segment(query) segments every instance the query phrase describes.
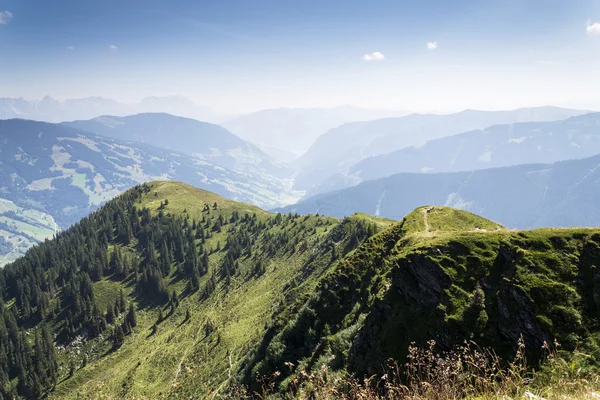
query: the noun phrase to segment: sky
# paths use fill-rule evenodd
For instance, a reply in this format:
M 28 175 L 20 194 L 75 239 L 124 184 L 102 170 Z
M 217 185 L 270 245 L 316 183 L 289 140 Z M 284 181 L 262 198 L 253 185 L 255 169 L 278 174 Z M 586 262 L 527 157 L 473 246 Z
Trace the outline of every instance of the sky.
M 531 106 L 552 105 L 600 110 L 600 0 L 397 0 L 393 1 L 317 0 L 200 0 L 105 0 L 101 1 L 61 0 L 0 0 L 0 97 L 42 98 L 47 95 L 60 99 L 100 96 L 133 103 L 147 96 L 181 95 L 221 112 L 236 113 L 276 107 L 328 107 L 343 105 L 411 111 L 457 111 L 463 109 L 508 109 Z

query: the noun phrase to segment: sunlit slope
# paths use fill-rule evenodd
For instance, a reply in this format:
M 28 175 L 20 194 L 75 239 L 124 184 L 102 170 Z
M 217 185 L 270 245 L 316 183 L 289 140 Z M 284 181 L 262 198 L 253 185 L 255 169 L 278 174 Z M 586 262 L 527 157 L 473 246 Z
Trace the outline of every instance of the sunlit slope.
M 349 372 L 361 376 L 382 373 L 389 359 L 405 362 L 409 345 L 414 342 L 424 346 L 430 338 L 436 341 L 438 350 L 447 350 L 467 340 L 492 348 L 503 357 L 510 358 L 515 354 L 519 339 L 523 339 L 532 363 L 539 359 L 544 343 L 551 345 L 556 339 L 565 351 L 578 348 L 589 353 L 592 364 L 600 360 L 600 334 L 598 294 L 600 290 L 600 277 L 595 266 L 600 262 L 600 229 L 542 229 L 530 231 L 510 231 L 493 222 L 467 212 L 441 207 L 417 208 L 399 223 L 368 239 L 338 263 L 334 271 L 323 278 L 313 296 L 306 301 L 294 319 L 281 318 L 275 322 L 276 334 L 264 339 L 260 349 L 253 353 L 240 375 L 243 381 L 250 383 L 256 374 L 267 376 L 275 371 L 282 371 L 281 388 L 302 379 L 303 374 L 326 364 L 330 370 Z
M 460 232 L 468 232 L 477 231 L 481 232 L 494 231 L 505 229 L 504 227 L 489 220 L 469 212 L 448 207 L 436 206 L 424 206 L 416 209 L 405 217 L 405 228 L 408 232 L 416 235 L 435 236 Z
M 24 332 L 49 326 L 58 349 L 57 385 L 42 388 L 52 398 L 216 398 L 236 395 L 236 391 L 260 392 L 266 376 L 275 391 L 289 392 L 305 376 L 326 366 L 336 377 L 350 372 L 358 377 L 381 373 L 389 358 L 404 363 L 409 344 L 434 339 L 440 351 L 469 339 L 494 349 L 503 357 L 511 358 L 521 337 L 534 364 L 542 345 L 557 340 L 566 351 L 577 348 L 588 353 L 591 366 L 598 361 L 600 276 L 595 266 L 600 262 L 600 229 L 547 229 L 514 232 L 476 215 L 445 207 L 421 206 L 398 222 L 359 214 L 340 220 L 328 217 L 271 214 L 247 204 L 235 202 L 181 183 L 161 181 L 137 187 L 112 201 L 54 241 L 43 243 L 2 271 L 0 287 L 6 310 Z M 28 285 L 34 292 L 48 288 L 49 307 L 40 302 L 40 294 L 25 302 L 19 291 Z M 4 388 L 22 394 L 32 384 L 13 374 Z M 134 325 L 130 323 L 130 307 L 136 316 Z M 39 271 L 43 269 L 46 279 L 39 282 Z
M 202 246 L 209 255 L 209 272 L 200 278 L 200 290 L 193 292 L 186 290 L 188 279 L 179 279 L 175 264 L 170 275 L 165 278 L 169 292 L 176 291 L 180 304 L 171 316 L 168 305 L 157 304 L 137 293 L 130 281 L 116 282 L 110 276 L 94 284 L 100 298 L 104 292 L 118 293 L 118 288 L 123 287 L 130 298 L 138 304 L 138 325 L 119 350 L 105 354 L 111 348 L 107 340 L 95 339 L 83 346 L 83 353 L 90 352 L 90 361 L 71 378 L 60 384 L 52 396 L 60 398 L 95 397 L 169 398 L 199 394 L 204 395 L 222 390 L 229 376 L 235 374 L 243 358 L 264 336 L 273 317 L 284 312 L 293 313 L 292 304 L 298 304 L 312 293 L 320 278 L 334 266 L 337 257 L 332 257 L 332 246 L 341 258 L 367 234 L 392 223 L 367 216 L 354 216 L 342 222 L 332 218 L 312 216 L 302 217 L 272 215 L 251 205 L 230 201 L 212 193 L 174 182 L 156 182 L 134 205 L 138 208 L 149 208 L 154 215 L 162 214 L 182 217 L 191 224 L 193 220 L 210 225 L 211 237 L 204 240 Z M 241 220 L 247 215 L 255 217 L 254 224 L 265 225 L 250 235 L 256 235 L 235 261 L 235 273 L 228 277 L 221 277 L 221 269 L 231 247 L 227 243 L 250 229 L 243 221 L 229 222 L 236 213 Z M 153 330 L 160 307 L 169 316 Z M 213 230 L 214 223 L 222 217 L 225 222 L 219 232 Z M 205 289 L 212 281 L 216 284 L 213 293 L 206 294 Z M 133 245 L 122 247 L 123 251 L 138 253 Z M 263 271 L 257 271 L 257 264 L 262 264 Z M 188 309 L 192 318 L 185 321 Z

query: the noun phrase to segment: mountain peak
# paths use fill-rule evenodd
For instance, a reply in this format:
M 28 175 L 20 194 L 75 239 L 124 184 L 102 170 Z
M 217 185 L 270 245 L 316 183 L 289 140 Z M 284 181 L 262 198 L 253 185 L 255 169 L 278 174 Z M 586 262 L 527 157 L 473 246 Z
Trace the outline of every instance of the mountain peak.
M 267 212 L 256 206 L 241 202 L 231 200 L 209 191 L 201 189 L 180 181 L 154 181 L 149 184 L 152 190 L 141 199 L 141 206 L 156 210 L 160 204 L 168 199 L 169 207 L 169 212 L 176 214 L 182 215 L 186 214 L 193 217 L 201 217 L 203 210 L 202 208 L 205 204 L 210 206 L 212 212 L 214 204 L 218 205 L 216 209 L 219 214 L 224 212 L 228 214 L 234 211 L 242 212 L 255 213 L 262 215 L 268 214 Z
M 480 216 L 466 211 L 444 206 L 422 206 L 409 213 L 405 218 L 405 227 L 409 233 L 418 234 L 428 236 L 434 236 L 445 233 L 452 232 L 468 232 L 479 231 L 483 232 L 492 231 L 505 230 L 503 226 Z

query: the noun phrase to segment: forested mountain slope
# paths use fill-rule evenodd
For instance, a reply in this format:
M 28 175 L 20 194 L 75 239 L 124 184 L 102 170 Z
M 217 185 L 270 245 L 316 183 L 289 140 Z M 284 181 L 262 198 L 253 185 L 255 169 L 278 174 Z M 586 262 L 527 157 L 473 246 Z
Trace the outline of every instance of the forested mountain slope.
M 68 378 L 71 360 L 79 369 L 85 353 L 88 366 L 58 385 L 54 396 L 76 396 L 77 389 L 92 397 L 104 393 L 117 397 L 122 391 L 154 398 L 161 393 L 167 397 L 218 387 L 229 369 L 227 354 L 239 359 L 260 339 L 272 315 L 313 290 L 316 283 L 338 257 L 331 254 L 332 245 L 340 257 L 381 226 L 391 223 L 360 216 L 343 221 L 322 217 L 294 217 L 269 214 L 253 206 L 229 201 L 217 195 L 177 183 L 162 182 L 136 188 L 117 198 L 72 228 L 59 234 L 57 240 L 42 244 L 0 272 L 0 292 L 4 300 L 6 324 L 0 325 L 1 342 L 9 356 L 2 368 L 14 382 L 7 391 L 35 397 L 58 381 Z M 53 333 L 60 350 L 56 358 L 50 354 L 41 367 L 33 367 L 35 347 L 27 347 L 25 337 L 18 334 L 17 325 L 31 332 L 43 328 Z M 126 303 L 135 305 L 137 313 L 132 335 L 123 323 L 127 308 L 119 298 L 122 289 Z M 121 332 L 126 335 L 122 349 L 116 350 L 120 345 Z M 47 369 L 57 359 L 60 368 Z M 25 359 L 21 362 L 14 359 L 17 352 Z M 134 381 L 130 375 L 134 370 L 137 376 Z M 5 376 L 0 387 L 7 387 Z M 122 382 L 133 387 L 122 388 Z
M 207 189 L 227 197 L 267 207 L 289 204 L 290 200 L 286 186 L 276 178 L 231 170 L 224 167 L 170 150 L 162 149 L 144 144 L 100 136 L 62 125 L 22 120 L 0 120 L 0 239 L 0 266 L 20 255 L 32 244 L 50 237 L 59 229 L 63 229 L 76 222 L 119 193 L 137 184 L 157 179 L 176 179 Z
M 329 370 L 363 375 L 380 373 L 388 357 L 403 362 L 409 343 L 436 339 L 443 350 L 470 337 L 496 349 L 504 358 L 514 354 L 520 336 L 534 361 L 544 341 L 559 340 L 565 349 L 585 349 L 593 360 L 599 360 L 600 277 L 594 265 L 600 262 L 600 229 L 514 231 L 470 213 L 445 207 L 420 207 L 398 222 L 357 215 L 340 220 L 327 217 L 272 214 L 179 183 L 157 182 L 131 189 L 53 240 L 42 244 L 0 272 L 0 292 L 2 300 L 0 324 L 0 387 L 4 394 L 35 398 L 47 393 L 50 398 L 212 398 L 264 390 L 266 376 L 268 387 L 292 393 L 306 374 L 327 364 Z

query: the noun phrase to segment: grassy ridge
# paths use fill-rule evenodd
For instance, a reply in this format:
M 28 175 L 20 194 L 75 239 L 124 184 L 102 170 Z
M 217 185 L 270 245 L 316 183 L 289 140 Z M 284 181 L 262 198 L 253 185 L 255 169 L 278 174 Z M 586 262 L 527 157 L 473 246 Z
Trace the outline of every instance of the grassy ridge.
M 138 322 L 119 350 L 111 350 L 110 331 L 93 340 L 76 340 L 60 350 L 61 376 L 50 398 L 214 398 L 233 394 L 234 388 L 246 387 L 261 393 L 266 387 L 257 377 L 269 378 L 269 391 L 291 391 L 323 369 L 334 376 L 383 374 L 389 357 L 403 363 L 412 342 L 425 346 L 428 339 L 436 340 L 435 350 L 448 350 L 467 339 L 495 349 L 501 359 L 513 359 L 521 339 L 533 362 L 539 358 L 542 345 L 558 339 L 565 350 L 584 349 L 590 355 L 584 368 L 593 369 L 600 358 L 599 302 L 600 276 L 596 267 L 600 261 L 600 229 L 548 229 L 515 232 L 473 214 L 445 207 L 420 207 L 397 223 L 358 213 L 342 220 L 327 217 L 271 214 L 250 205 L 231 201 L 177 182 L 154 182 L 134 206 L 156 215 L 180 217 L 185 225 L 197 224 L 211 234 L 201 243 L 208 254 L 209 272 L 201 276 L 198 291 L 189 290 L 187 279 L 182 279 L 175 264 L 165 279 L 169 293 L 175 291 L 179 306 L 171 308 L 136 291 L 134 274 L 121 278 L 109 275 L 93 283 L 96 304 L 103 309 L 112 304 L 122 291 L 128 302 L 135 304 Z M 224 277 L 221 272 L 232 243 L 249 232 L 254 235 L 235 260 L 235 273 Z M 141 259 L 136 237 L 128 245 L 112 240 L 107 257 L 118 251 Z M 72 377 L 67 373 L 70 363 L 76 367 Z M 214 282 L 212 291 L 203 290 Z M 158 322 L 159 312 L 165 317 Z
M 571 352 L 578 348 L 587 352 L 586 368 L 595 368 L 600 357 L 599 310 L 600 277 L 595 266 L 600 260 L 600 237 L 598 229 L 546 229 L 519 232 L 506 230 L 494 223 L 461 211 L 426 207 L 414 211 L 400 223 L 369 239 L 339 263 L 338 267 L 321 281 L 317 290 L 294 319 L 281 324 L 279 331 L 263 345 L 266 350 L 256 357 L 242 375 L 248 384 L 255 373 L 267 376 L 275 370 L 281 373 L 278 378 L 283 388 L 324 367 L 331 371 L 346 371 L 360 375 L 384 374 L 388 358 L 405 361 L 412 342 L 424 347 L 430 339 L 436 340 L 436 350 L 448 350 L 468 339 L 495 350 L 502 359 L 509 360 L 516 354 L 521 339 L 533 365 L 543 356 L 542 348 L 558 341 L 563 349 Z M 433 216 L 432 221 L 426 221 L 426 209 Z M 298 343 L 304 343 L 299 352 Z
M 263 241 L 268 234 L 288 233 L 291 241 L 299 242 L 297 251 L 289 252 L 282 249 L 267 259 L 265 273 L 257 278 L 248 278 L 254 262 L 253 258 L 247 256 L 239 259 L 239 271 L 227 288 L 222 281 L 208 299 L 201 299 L 197 294 L 180 296 L 180 307 L 160 324 L 154 334 L 152 328 L 159 312 L 155 305 L 139 304 L 138 325 L 123 347 L 115 353 L 109 353 L 110 343 L 102 339 L 65 351 L 63 357 L 75 357 L 75 353 L 85 353 L 95 346 L 104 349 L 91 354 L 87 366 L 78 370 L 74 377 L 63 382 L 51 396 L 58 398 L 93 398 L 129 396 L 137 398 L 169 398 L 211 393 L 219 390 L 230 375 L 235 372 L 242 357 L 260 341 L 274 315 L 314 290 L 320 276 L 332 267 L 330 246 L 322 246 L 333 233 L 342 254 L 344 246 L 349 239 L 337 219 L 316 216 L 292 217 L 285 216 L 286 221 L 262 232 Z M 261 223 L 276 217 L 250 205 L 229 201 L 219 196 L 182 184 L 170 182 L 156 182 L 137 206 L 141 208 L 147 207 L 157 214 L 161 203 L 169 201 L 163 212 L 187 216 L 192 220 L 202 220 L 204 206 L 209 205 L 211 218 L 223 216 L 226 221 L 234 212 L 256 214 Z M 210 258 L 210 269 L 218 269 L 223 257 L 223 247 L 235 229 L 234 225 L 225 225 L 221 232 L 206 240 L 205 247 L 213 250 Z M 109 277 L 94 284 L 99 301 L 115 296 L 119 287 L 124 286 L 128 296 L 134 297 L 132 288 L 115 282 Z M 168 279 L 170 292 L 185 293 L 185 281 L 178 281 L 174 275 Z M 355 216 L 344 222 L 347 227 L 374 222 L 374 218 Z M 264 250 L 266 243 L 259 240 L 252 253 L 259 254 Z M 186 310 L 191 312 L 192 318 L 184 323 Z M 391 222 L 376 220 L 377 224 L 384 227 Z M 202 287 L 209 278 L 208 274 L 200 279 Z

